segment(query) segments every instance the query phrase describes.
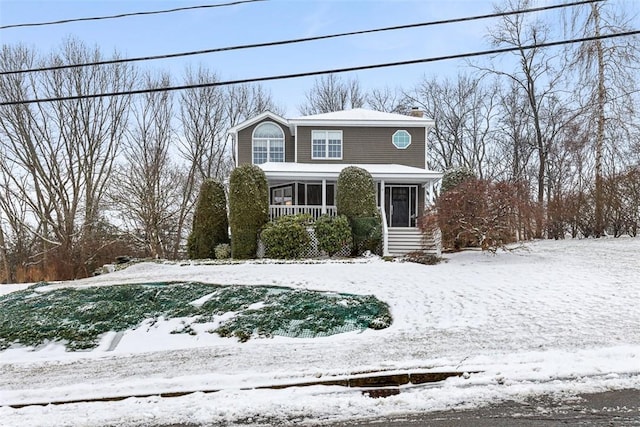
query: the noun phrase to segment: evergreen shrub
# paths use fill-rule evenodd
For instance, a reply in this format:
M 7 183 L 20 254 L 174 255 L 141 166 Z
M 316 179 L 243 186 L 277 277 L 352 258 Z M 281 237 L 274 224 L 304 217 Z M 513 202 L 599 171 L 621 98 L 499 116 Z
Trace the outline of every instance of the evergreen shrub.
M 348 219 L 351 227 L 353 240 L 352 255 L 359 255 L 368 250 L 377 253 L 379 249 L 382 238 L 381 220 L 376 205 L 376 188 L 371 174 L 362 168 L 351 166 L 342 170 L 338 177 L 337 184 L 336 206 L 338 215 L 345 215 Z
M 475 173 L 471 170 L 465 167 L 458 167 L 447 170 L 443 175 L 440 191 L 441 194 L 446 192 L 456 187 L 465 181 L 471 179 L 475 179 L 476 177 Z
M 376 195 L 376 188 L 372 177 L 370 173 L 364 169 L 355 166 L 351 166 L 343 169 L 339 175 L 337 182 L 336 206 L 338 215 L 345 215 L 349 220 L 360 217 L 372 217 L 377 216 Z
M 215 252 L 216 259 L 229 259 L 231 256 L 231 247 L 228 243 L 224 243 L 216 246 L 214 250 Z
M 227 213 L 225 192 L 222 183 L 216 181 L 212 179 L 206 179 L 201 186 L 194 215 L 192 230 L 187 240 L 187 248 L 189 259 L 200 259 L 217 257 L 215 253 L 215 248 L 220 244 L 229 243 Z
M 265 174 L 258 166 L 250 164 L 243 164 L 234 169 L 230 175 L 229 188 L 229 201 L 231 236 L 231 249 L 232 257 L 236 259 L 247 259 L 256 257 L 258 234 L 262 227 L 267 223 L 269 215 L 269 201 L 267 180 Z
M 323 215 L 315 222 L 314 227 L 315 235 L 318 241 L 318 248 L 326 253 L 331 257 L 343 248 L 352 245 L 352 234 L 350 225 L 346 216 L 340 215 L 336 217 L 332 217 L 328 215 Z
M 350 222 L 353 239 L 353 245 L 358 256 L 367 251 L 374 253 L 379 253 L 382 240 L 382 226 L 380 217 L 379 215 L 374 217 L 369 217 L 353 218 Z
M 261 232 L 261 239 L 265 246 L 265 254 L 268 258 L 281 259 L 294 259 L 302 257 L 309 246 L 310 242 L 310 237 L 306 227 L 312 222 L 312 217 L 307 214 L 280 216 L 274 221 L 267 224 Z

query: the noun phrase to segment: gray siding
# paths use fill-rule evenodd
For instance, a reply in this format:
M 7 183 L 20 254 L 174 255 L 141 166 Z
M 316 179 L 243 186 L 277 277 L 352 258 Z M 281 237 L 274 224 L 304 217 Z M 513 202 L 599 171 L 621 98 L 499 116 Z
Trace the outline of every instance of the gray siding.
M 425 168 L 425 128 L 389 128 L 367 127 L 317 127 L 297 127 L 298 163 L 342 163 L 347 164 L 351 163 L 372 164 L 397 164 L 421 168 Z M 343 130 L 343 156 L 341 160 L 333 160 L 325 159 L 311 160 L 311 130 Z M 399 129 L 405 130 L 411 134 L 411 145 L 405 149 L 397 149 L 392 143 L 392 135 Z
M 290 132 L 288 127 L 280 123 L 267 118 L 265 119 L 237 132 L 238 134 L 238 141 L 236 142 L 238 147 L 238 164 L 251 163 L 252 161 L 252 135 L 255 128 L 260 124 L 264 122 L 272 122 L 279 126 L 283 130 L 285 137 L 285 162 L 293 162 L 295 157 L 294 140 Z

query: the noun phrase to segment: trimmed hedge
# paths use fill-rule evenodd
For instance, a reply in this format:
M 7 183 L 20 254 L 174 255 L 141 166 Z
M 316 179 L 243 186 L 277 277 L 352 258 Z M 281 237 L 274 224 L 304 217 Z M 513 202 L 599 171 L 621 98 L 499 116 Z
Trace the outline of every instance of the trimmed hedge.
M 370 217 L 377 216 L 376 195 L 376 188 L 372 177 L 370 173 L 364 169 L 355 166 L 351 166 L 343 169 L 338 177 L 337 184 L 336 206 L 338 215 L 345 215 L 349 220 L 360 217 Z
M 328 215 L 323 215 L 315 222 L 314 227 L 315 236 L 318 241 L 318 248 L 326 253 L 331 257 L 343 248 L 352 245 L 352 234 L 350 225 L 346 216 L 342 215 L 336 217 L 332 217 Z
M 347 217 L 351 227 L 353 242 L 352 255 L 359 255 L 368 250 L 375 253 L 379 251 L 380 244 L 382 237 L 381 221 L 376 204 L 376 188 L 371 174 L 362 168 L 351 166 L 342 170 L 337 181 L 337 194 L 336 201 L 337 213 Z
M 187 249 L 189 258 L 193 259 L 216 258 L 215 248 L 220 244 L 229 243 L 227 213 L 225 192 L 222 183 L 216 181 L 212 179 L 206 179 L 201 186 L 199 195 L 194 215 L 192 231 L 188 237 L 187 242 Z
M 244 259 L 255 258 L 257 249 L 257 240 L 260 229 L 267 223 L 269 216 L 269 207 L 268 184 L 265 174 L 257 165 L 245 164 L 239 166 L 233 170 L 230 176 L 229 199 L 231 238 L 231 254 L 234 259 Z
M 298 215 L 289 215 L 280 217 L 266 225 L 261 233 L 261 239 L 265 246 L 265 254 L 268 258 L 281 259 L 295 259 L 300 258 L 304 255 L 310 244 L 310 237 L 306 228 L 312 221 L 312 217 L 307 214 L 300 214 Z

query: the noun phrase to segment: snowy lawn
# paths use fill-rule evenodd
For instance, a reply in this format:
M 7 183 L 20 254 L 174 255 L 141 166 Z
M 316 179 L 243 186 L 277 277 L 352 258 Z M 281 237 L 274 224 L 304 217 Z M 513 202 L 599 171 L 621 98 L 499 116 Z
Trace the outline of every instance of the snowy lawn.
M 480 405 L 503 399 L 523 399 L 532 393 L 578 393 L 620 388 L 640 388 L 640 239 L 623 238 L 596 240 L 541 241 L 495 256 L 474 252 L 447 255 L 448 262 L 433 266 L 370 259 L 306 264 L 261 262 L 225 265 L 175 265 L 147 263 L 99 277 L 52 285 L 56 288 L 164 281 L 191 281 L 229 285 L 287 286 L 297 289 L 373 295 L 390 306 L 393 322 L 388 329 L 346 333 L 320 338 L 255 338 L 245 343 L 211 334 L 170 334 L 177 327 L 176 320 L 149 324 L 123 334 L 107 333 L 94 351 L 68 352 L 55 343 L 33 349 L 13 348 L 0 353 L 0 406 L 0 420 L 7 425 L 63 425 L 74 426 L 131 425 L 159 425 L 179 422 L 210 425 L 217 423 L 310 424 L 356 417 L 367 417 Z M 371 399 L 354 390 L 320 386 L 263 391 L 255 387 L 343 377 L 370 370 L 395 372 L 460 370 L 482 372 L 448 380 L 434 386 L 405 386 L 399 395 L 383 399 Z M 197 393 L 177 398 L 132 398 L 117 402 L 38 406 L 14 409 L 5 405 L 38 402 L 207 389 L 221 390 L 210 394 Z M 0 286 L 0 294 L 25 289 L 25 285 Z

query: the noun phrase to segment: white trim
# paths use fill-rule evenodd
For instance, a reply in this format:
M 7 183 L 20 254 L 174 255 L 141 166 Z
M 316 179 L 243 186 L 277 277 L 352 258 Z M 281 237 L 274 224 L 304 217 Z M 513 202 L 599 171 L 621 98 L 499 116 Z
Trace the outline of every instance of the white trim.
M 282 135 L 282 139 L 283 157 L 282 162 L 274 162 L 277 163 L 282 163 L 286 162 L 286 135 L 284 131 L 281 126 L 276 123 L 272 121 L 264 121 L 253 129 L 251 139 L 251 150 L 252 164 L 256 164 L 255 160 L 254 141 L 257 139 L 262 140 L 266 140 L 267 146 L 267 155 L 266 162 L 271 162 L 270 149 L 271 141 L 277 138 L 257 138 L 254 136 L 256 131 L 261 127 L 266 124 L 272 124 L 276 126 L 280 131 Z
M 297 163 L 298 161 L 298 137 L 297 139 L 298 134 L 297 130 L 297 126 L 295 126 L 293 131 L 294 133 L 294 163 Z
M 431 171 L 412 167 L 397 165 L 373 164 L 299 163 L 272 163 L 259 165 L 265 172 L 266 177 L 270 180 L 313 180 L 320 181 L 324 179 L 336 181 L 342 169 L 351 166 L 355 166 L 360 167 L 368 171 L 372 176 L 374 180 L 384 180 L 388 183 L 400 183 L 415 182 L 426 183 L 431 180 L 440 180 L 443 174 L 439 172 Z
M 339 161 L 343 159 L 343 147 L 344 145 L 343 130 L 333 129 L 312 129 L 311 132 L 310 145 L 311 143 L 311 160 L 320 160 Z M 314 134 L 316 132 L 325 132 L 325 157 L 315 157 L 313 152 Z M 340 157 L 329 157 L 329 139 L 328 132 L 338 132 L 340 135 Z

